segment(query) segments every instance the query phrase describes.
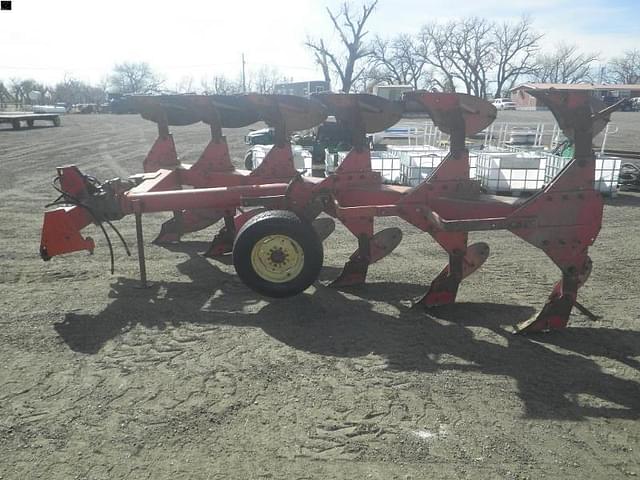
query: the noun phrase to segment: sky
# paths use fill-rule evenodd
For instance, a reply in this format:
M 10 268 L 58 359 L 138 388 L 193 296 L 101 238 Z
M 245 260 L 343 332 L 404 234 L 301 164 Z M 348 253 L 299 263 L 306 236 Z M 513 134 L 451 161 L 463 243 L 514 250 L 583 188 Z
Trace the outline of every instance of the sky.
M 169 88 L 190 75 L 198 85 L 201 78 L 224 74 L 236 78 L 241 70 L 241 57 L 244 52 L 248 70 L 258 70 L 263 64 L 277 68 L 280 73 L 297 81 L 321 79 L 322 75 L 303 44 L 307 36 L 331 38 L 332 30 L 325 8 L 337 9 L 341 2 L 337 0 L 234 0 L 12 0 L 12 11 L 0 11 L 0 80 L 12 78 L 32 78 L 45 83 L 55 83 L 67 76 L 96 84 L 110 72 L 114 64 L 124 61 L 146 61 L 166 78 Z M 599 52 L 604 59 L 640 46 L 640 0 L 450 0 L 380 0 L 369 24 L 370 33 L 388 37 L 401 33 L 415 33 L 424 23 L 466 16 L 481 16 L 496 20 L 518 19 L 523 14 L 531 15 L 537 32 L 544 33 L 543 48 L 550 49 L 559 42 L 577 44 L 585 51 Z M 352 0 L 352 4 L 357 7 L 361 0 Z

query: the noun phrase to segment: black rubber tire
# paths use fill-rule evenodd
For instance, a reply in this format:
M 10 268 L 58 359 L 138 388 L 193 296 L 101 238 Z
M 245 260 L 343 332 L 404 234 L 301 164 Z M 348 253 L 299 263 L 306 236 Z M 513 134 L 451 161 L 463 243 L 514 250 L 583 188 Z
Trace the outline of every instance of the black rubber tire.
M 29 119 L 28 121 L 27 119 L 27 124 L 29 128 L 33 128 L 34 126 L 34 121 L 33 119 Z
M 323 246 L 312 225 L 302 220 L 294 212 L 279 210 L 272 210 L 258 214 L 245 223 L 236 236 L 233 248 L 233 264 L 240 279 L 249 287 L 260 294 L 271 297 L 280 298 L 294 296 L 307 289 L 318 277 L 323 264 Z M 253 268 L 251 260 L 251 254 L 256 243 L 266 236 L 276 234 L 287 235 L 296 241 L 302 248 L 304 255 L 304 262 L 301 272 L 294 278 L 289 281 L 281 283 L 271 282 L 258 275 Z
M 61 125 L 61 121 L 59 117 L 55 117 L 53 120 L 53 123 L 54 127 L 59 127 Z
M 19 120 L 14 120 L 16 119 L 12 120 L 12 127 L 14 130 L 18 130 L 21 129 L 21 121 Z

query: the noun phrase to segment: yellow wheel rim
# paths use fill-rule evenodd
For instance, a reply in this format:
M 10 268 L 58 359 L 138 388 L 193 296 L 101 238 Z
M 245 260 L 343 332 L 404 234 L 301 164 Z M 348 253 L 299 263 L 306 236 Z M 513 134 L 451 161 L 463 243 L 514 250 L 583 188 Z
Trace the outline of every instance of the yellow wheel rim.
M 296 278 L 302 270 L 304 265 L 304 253 L 299 243 L 291 237 L 280 234 L 266 235 L 256 243 L 251 252 L 251 263 L 254 270 L 258 276 L 267 281 L 277 283 L 282 283 L 290 281 Z

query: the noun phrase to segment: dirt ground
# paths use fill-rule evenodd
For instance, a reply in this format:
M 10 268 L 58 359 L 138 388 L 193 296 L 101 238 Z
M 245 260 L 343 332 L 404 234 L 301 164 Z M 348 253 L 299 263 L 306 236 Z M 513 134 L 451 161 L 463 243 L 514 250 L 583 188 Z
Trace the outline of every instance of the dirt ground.
M 62 127 L 0 132 L 0 479 L 381 479 L 485 478 L 489 479 L 628 478 L 640 476 L 640 328 L 638 311 L 640 254 L 640 195 L 626 193 L 606 202 L 604 227 L 592 251 L 594 270 L 579 299 L 603 318 L 594 322 L 574 313 L 567 331 L 528 337 L 513 336 L 507 328 L 531 316 L 543 303 L 560 273 L 542 253 L 505 232 L 473 234 L 473 240 L 489 241 L 493 253 L 483 268 L 462 284 L 458 304 L 429 313 L 409 307 L 411 299 L 422 294 L 447 259 L 429 236 L 393 218 L 378 222 L 380 226 L 401 225 L 406 237 L 394 254 L 370 268 L 369 285 L 340 291 L 318 284 L 296 298 L 276 301 L 257 296 L 239 281 L 228 261 L 211 261 L 198 255 L 216 230 L 207 230 L 170 249 L 147 245 L 148 269 L 153 288 L 137 289 L 137 261 L 117 245 L 116 275 L 108 273 L 108 251 L 97 227 L 87 229 L 98 245 L 93 257 L 79 252 L 43 263 L 37 253 L 44 204 L 56 197 L 50 183 L 56 166 L 73 163 L 102 179 L 140 172 L 142 161 L 155 136 L 154 125 L 135 116 L 79 116 L 65 116 Z M 357 243 L 341 226 L 325 245 L 324 283 L 335 277 Z M 183 161 L 195 161 L 208 139 L 206 126 L 174 127 L 176 142 Z M 619 114 L 626 144 L 639 150 L 640 114 Z M 167 215 L 146 216 L 145 237 L 150 241 Z M 242 157 L 244 129 L 227 133 L 234 154 Z M 136 244 L 132 217 L 117 223 L 130 244 Z

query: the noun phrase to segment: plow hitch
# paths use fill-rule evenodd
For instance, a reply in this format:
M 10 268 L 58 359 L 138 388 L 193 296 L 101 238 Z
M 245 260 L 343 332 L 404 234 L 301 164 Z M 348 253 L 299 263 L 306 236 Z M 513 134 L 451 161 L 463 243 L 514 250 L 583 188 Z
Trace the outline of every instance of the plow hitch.
M 126 182 L 116 179 L 101 183 L 93 177 L 82 174 L 78 168 L 74 166 L 57 168 L 57 174 L 52 183 L 59 195 L 57 199 L 45 207 L 50 208 L 45 213 L 41 238 L 40 255 L 43 260 L 48 261 L 54 256 L 84 250 L 93 253 L 95 243 L 91 237 L 82 237 L 81 230 L 91 224 L 97 225 L 101 230 L 109 247 L 111 263 L 111 273 L 114 273 L 114 256 L 112 243 L 104 224 L 110 227 L 120 240 L 127 254 L 131 253 L 125 239 L 111 221 L 120 220 L 124 215 L 119 204 L 119 196 L 132 186 L 132 182 Z

